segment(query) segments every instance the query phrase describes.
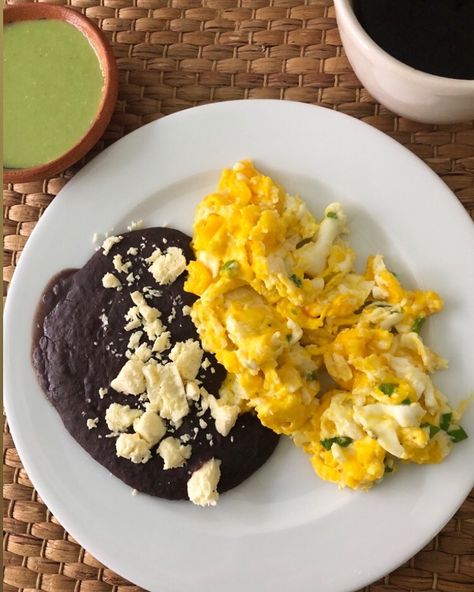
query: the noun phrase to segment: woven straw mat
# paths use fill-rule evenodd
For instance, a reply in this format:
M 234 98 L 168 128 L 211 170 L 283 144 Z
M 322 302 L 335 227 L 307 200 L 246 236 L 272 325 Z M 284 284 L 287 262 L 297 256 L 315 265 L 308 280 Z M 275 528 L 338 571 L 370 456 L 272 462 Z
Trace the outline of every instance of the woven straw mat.
M 112 42 L 120 73 L 120 91 L 116 111 L 104 137 L 92 154 L 141 125 L 181 109 L 214 101 L 248 98 L 271 98 L 296 100 L 322 105 L 361 119 L 393 137 L 426 162 L 446 182 L 469 212 L 474 214 L 474 122 L 439 126 L 420 124 L 397 117 L 375 101 L 361 85 L 351 69 L 340 43 L 332 2 L 327 0 L 132 0 L 73 0 L 67 3 L 96 22 Z M 40 499 L 23 468 L 8 429 L 5 425 L 3 466 L 4 484 L 4 592 L 40 590 L 58 592 L 134 592 L 140 590 L 101 564 L 75 541 L 61 526 Z M 411 591 L 474 592 L 474 494 L 470 495 L 456 515 L 432 542 L 407 563 L 386 577 L 366 588 L 365 592 L 406 592 Z M 4 193 L 4 281 L 7 288 L 22 250 L 39 217 L 76 170 L 77 166 L 52 179 L 6 186 Z M 63 0 L 48 0 L 63 5 Z

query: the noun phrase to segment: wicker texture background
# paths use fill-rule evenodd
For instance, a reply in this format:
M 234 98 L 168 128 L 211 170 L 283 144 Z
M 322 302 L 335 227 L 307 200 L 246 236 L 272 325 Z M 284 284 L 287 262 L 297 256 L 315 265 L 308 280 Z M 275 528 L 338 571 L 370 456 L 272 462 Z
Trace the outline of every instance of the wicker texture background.
M 48 0 L 54 4 L 68 4 L 85 14 L 100 26 L 112 43 L 120 71 L 120 93 L 115 114 L 103 139 L 90 154 L 89 158 L 111 142 L 145 123 L 181 109 L 213 101 L 247 98 L 280 98 L 319 104 L 354 116 L 389 134 L 428 163 L 452 189 L 469 212 L 474 214 L 474 122 L 456 125 L 424 125 L 396 117 L 373 99 L 360 85 L 342 50 L 331 0 L 115 0 Z M 54 518 L 38 496 L 22 466 L 8 429 L 5 425 L 3 466 L 4 476 L 4 592 L 40 590 L 55 592 L 134 592 L 140 590 L 105 567 L 78 545 Z M 474 592 L 474 497 L 472 493 L 457 514 L 434 540 L 409 562 L 381 580 L 366 588 L 364 592 Z M 22 250 L 39 217 L 80 165 L 55 178 L 7 186 L 4 190 L 4 281 L 6 290 Z

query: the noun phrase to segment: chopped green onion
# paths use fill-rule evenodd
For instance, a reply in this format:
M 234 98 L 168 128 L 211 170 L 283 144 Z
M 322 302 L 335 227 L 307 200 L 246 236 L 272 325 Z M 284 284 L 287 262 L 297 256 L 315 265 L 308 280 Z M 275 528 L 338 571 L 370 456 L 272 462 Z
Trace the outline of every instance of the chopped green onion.
M 298 287 L 301 287 L 302 285 L 302 281 L 300 277 L 299 277 L 295 274 L 294 274 L 290 276 L 290 280 Z
M 418 317 L 414 322 L 412 326 L 412 331 L 418 333 L 419 333 L 425 321 L 425 317 Z
M 460 426 L 459 426 L 455 429 L 447 432 L 453 442 L 455 443 L 459 442 L 468 438 L 468 436 L 464 429 Z
M 331 211 L 326 214 L 326 217 L 336 219 L 338 219 L 337 213 L 332 211 Z
M 385 469 L 384 473 L 389 473 L 393 472 L 393 467 L 388 466 L 390 465 L 385 465 Z
M 336 437 L 325 439 L 320 441 L 321 445 L 327 450 L 330 450 L 333 444 L 337 444 L 343 448 L 349 446 L 353 441 L 353 439 L 349 437 L 342 436 L 340 437 Z
M 388 270 L 394 277 L 398 279 L 398 275 L 393 271 L 392 270 Z
M 309 381 L 313 381 L 317 380 L 317 375 L 318 377 L 317 371 L 311 371 L 313 372 L 308 372 L 306 375 L 306 380 Z
M 229 260 L 223 264 L 221 269 L 225 272 L 231 274 L 238 270 L 239 264 L 236 260 Z
M 452 412 L 448 412 L 450 413 L 446 413 L 441 416 L 439 425 L 442 430 L 447 431 L 451 422 L 452 416 Z
M 291 341 L 292 337 L 292 335 L 291 334 L 287 334 L 286 336 L 286 340 L 289 342 Z
M 408 398 L 407 398 L 400 402 L 402 403 L 399 404 L 404 405 L 409 405 L 413 402 Z
M 427 423 L 419 424 L 421 425 L 419 426 L 423 428 L 428 427 L 429 429 L 429 435 L 430 439 L 434 437 L 440 430 L 440 427 L 436 426 L 432 424 Z
M 383 383 L 378 386 L 379 390 L 386 395 L 391 396 L 395 390 L 396 388 L 396 384 L 390 383 Z

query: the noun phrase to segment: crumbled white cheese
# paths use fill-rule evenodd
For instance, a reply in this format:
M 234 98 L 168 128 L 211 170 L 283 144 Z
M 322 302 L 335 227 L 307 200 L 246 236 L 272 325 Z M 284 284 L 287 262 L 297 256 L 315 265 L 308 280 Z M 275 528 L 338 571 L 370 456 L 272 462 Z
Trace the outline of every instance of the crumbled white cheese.
M 174 361 L 183 380 L 194 380 L 200 368 L 203 352 L 198 341 L 191 339 L 189 339 L 184 342 L 177 342 L 174 346 L 169 355 L 169 358 Z
M 145 299 L 143 294 L 139 291 L 135 291 L 131 293 L 131 298 L 134 304 L 138 307 L 138 311 L 145 321 L 149 323 L 160 317 L 160 312 L 156 308 L 149 306 Z
M 137 247 L 131 247 L 127 250 L 127 254 L 132 256 L 136 256 L 137 255 L 139 251 Z
M 121 433 L 116 441 L 116 455 L 127 459 L 137 464 L 142 463 L 146 463 L 151 457 L 149 445 L 138 433 L 131 434 L 127 433 Z
M 162 285 L 167 285 L 173 283 L 184 271 L 186 267 L 186 260 L 182 250 L 177 247 L 170 247 L 163 253 L 158 247 L 146 261 L 151 264 L 149 270 L 157 282 Z
M 162 439 L 166 432 L 166 427 L 160 416 L 155 411 L 147 411 L 134 421 L 133 426 L 134 431 L 139 434 L 142 438 L 148 442 L 150 447 L 154 446 L 156 444 Z
M 136 324 L 140 321 L 141 316 L 143 327 L 149 339 L 153 340 L 160 336 L 163 331 L 163 326 L 159 318 L 161 314 L 159 310 L 148 305 L 143 294 L 139 291 L 135 291 L 131 295 L 132 300 L 136 306 L 131 309 L 130 308 L 127 314 L 127 320 L 131 319 L 130 322 L 125 328 Z
M 135 277 L 133 273 L 129 273 L 126 277 L 127 284 L 130 285 L 132 284 L 135 279 Z
M 156 340 L 162 333 L 164 328 L 162 323 L 159 318 L 158 318 L 151 322 L 144 322 L 143 327 L 147 335 L 148 339 L 152 340 Z
M 155 297 L 157 298 L 161 296 L 162 295 L 162 291 L 160 290 L 154 289 L 149 286 L 145 286 L 142 291 L 151 297 Z
M 240 411 L 239 405 L 229 405 L 224 403 L 220 400 L 209 394 L 208 399 L 211 412 L 211 415 L 215 421 L 215 425 L 217 432 L 226 437 L 235 424 Z
M 202 428 L 200 429 L 204 429 L 206 428 L 208 424 L 207 423 L 204 419 L 200 418 L 202 419 L 199 419 L 199 426 Z
M 191 455 L 192 449 L 190 445 L 184 446 L 181 443 L 178 439 L 170 436 L 162 440 L 157 450 L 158 454 L 160 455 L 164 462 L 163 468 L 166 470 L 179 467 L 183 465 L 187 459 L 189 459 Z
M 121 432 L 127 429 L 132 425 L 134 421 L 142 415 L 144 411 L 137 409 L 133 409 L 128 405 L 122 405 L 118 403 L 112 403 L 106 410 L 105 418 L 108 428 L 113 432 Z
M 143 335 L 143 331 L 136 331 L 131 334 L 131 335 L 129 339 L 127 347 L 132 350 L 137 348 L 139 345 L 141 336 Z
M 183 306 L 182 311 L 183 316 L 189 316 L 191 315 L 192 307 L 188 305 L 184 305 L 186 306 Z
M 190 382 L 187 382 L 185 387 L 186 397 L 194 401 L 198 401 L 200 397 L 200 391 L 199 387 L 196 382 L 192 381 L 188 381 Z
M 211 364 L 210 360 L 207 358 L 202 362 L 201 367 L 202 369 L 206 370 Z
M 103 253 L 104 255 L 108 255 L 111 249 L 114 245 L 119 243 L 123 238 L 123 236 L 110 236 L 105 239 L 102 245 Z
M 128 226 L 127 225 L 127 230 L 130 231 L 136 230 L 142 228 L 143 226 L 143 220 L 141 219 L 137 221 L 132 220 Z
M 163 331 L 155 340 L 151 351 L 160 353 L 170 348 L 171 345 L 170 340 L 171 335 L 169 331 Z
M 104 313 L 99 316 L 99 320 L 101 321 L 102 325 L 103 329 L 104 328 L 108 326 L 108 318 Z
M 128 321 L 124 328 L 127 332 L 138 328 L 141 326 L 141 321 L 139 313 L 139 310 L 137 306 L 132 306 L 134 307 L 129 308 L 124 319 Z
M 100 399 L 103 399 L 106 394 L 108 393 L 108 389 L 103 387 L 100 387 L 98 392 Z
M 113 257 L 113 265 L 116 271 L 120 273 L 128 273 L 130 268 L 132 264 L 131 261 L 124 262 L 121 254 L 118 254 Z
M 150 401 L 152 408 L 158 410 L 162 418 L 171 420 L 176 423 L 189 413 L 189 405 L 187 400 L 183 383 L 175 363 L 170 363 L 163 365 L 153 363 L 149 363 L 143 369 L 143 373 L 145 377 L 148 397 Z
M 145 391 L 145 379 L 143 373 L 144 362 L 138 359 L 130 359 L 126 363 L 119 372 L 118 376 L 111 382 L 111 387 L 118 392 L 126 394 L 139 395 Z
M 102 284 L 104 288 L 111 289 L 118 289 L 118 290 L 122 288 L 122 285 L 119 279 L 113 274 L 109 272 L 102 277 Z
M 217 487 L 220 477 L 220 467 L 221 461 L 213 458 L 201 466 L 196 472 L 195 470 L 187 483 L 187 490 L 189 499 L 195 504 L 202 506 L 216 505 L 219 495 L 217 491 Z
M 136 496 L 138 493 L 137 489 L 133 489 L 131 493 L 132 496 Z
M 142 343 L 135 351 L 131 356 L 131 360 L 139 360 L 143 362 L 147 362 L 151 357 L 152 356 L 152 352 L 151 350 L 146 343 Z
M 98 423 L 99 419 L 97 416 L 96 418 L 87 420 L 86 425 L 89 430 L 96 428 Z

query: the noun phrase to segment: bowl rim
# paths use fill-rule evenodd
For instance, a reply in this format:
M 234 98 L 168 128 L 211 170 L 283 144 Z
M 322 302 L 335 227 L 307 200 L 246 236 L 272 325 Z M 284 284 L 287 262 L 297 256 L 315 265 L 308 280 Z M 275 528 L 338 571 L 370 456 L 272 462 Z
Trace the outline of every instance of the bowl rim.
M 26 182 L 40 180 L 58 173 L 66 169 L 81 159 L 97 142 L 109 123 L 114 110 L 118 94 L 118 68 L 110 44 L 96 24 L 81 13 L 69 7 L 59 5 L 31 3 L 5 6 L 3 10 L 3 27 L 15 22 L 34 20 L 58 20 L 68 23 L 76 28 L 88 41 L 92 47 L 100 64 L 104 80 L 100 102 L 94 119 L 85 133 L 75 144 L 58 158 L 36 166 L 23 168 L 3 168 L 4 183 Z
M 400 71 L 403 75 L 407 75 L 413 79 L 417 79 L 418 82 L 423 81 L 431 85 L 445 88 L 447 84 L 456 86 L 456 90 L 465 90 L 474 92 L 474 79 L 464 79 L 445 77 L 425 72 L 417 69 L 399 60 L 386 51 L 371 38 L 362 26 L 355 14 L 353 7 L 353 0 L 334 0 L 337 19 L 345 19 L 347 23 L 352 27 L 352 32 L 365 49 L 376 54 L 380 60 L 388 61 L 393 68 Z

